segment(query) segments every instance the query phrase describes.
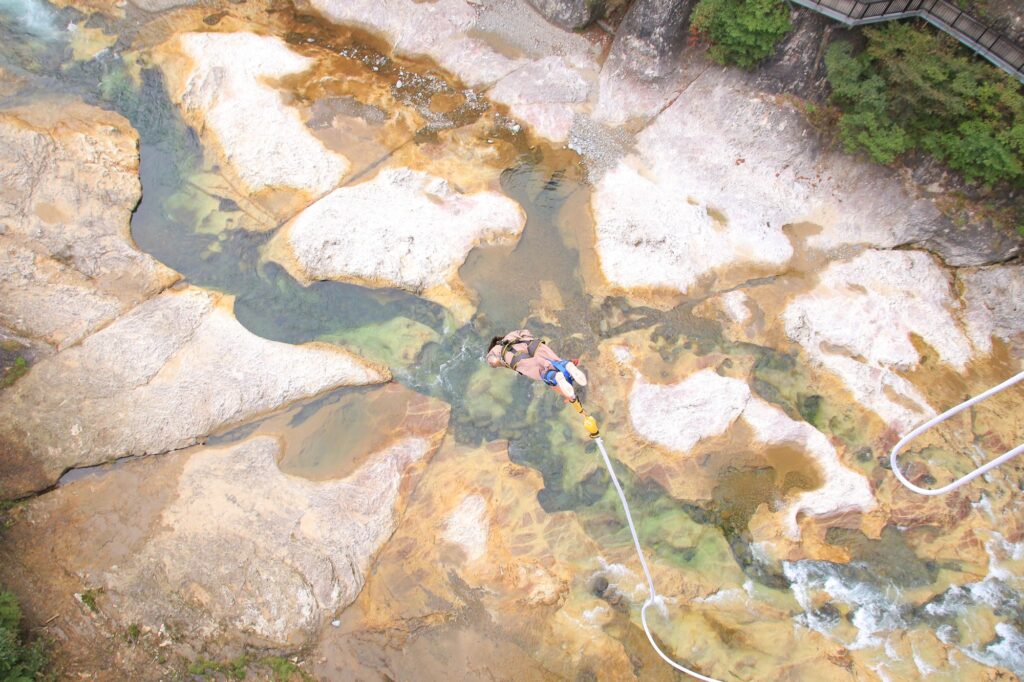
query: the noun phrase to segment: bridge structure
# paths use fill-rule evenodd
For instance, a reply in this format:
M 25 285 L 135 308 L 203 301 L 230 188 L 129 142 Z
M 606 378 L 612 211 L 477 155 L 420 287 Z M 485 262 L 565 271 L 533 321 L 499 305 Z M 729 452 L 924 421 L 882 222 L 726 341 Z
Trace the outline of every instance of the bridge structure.
M 849 26 L 856 26 L 904 18 L 921 18 L 949 34 L 1024 83 L 1024 48 L 1006 35 L 966 13 L 953 3 L 946 0 L 790 0 L 796 4 L 818 12 Z

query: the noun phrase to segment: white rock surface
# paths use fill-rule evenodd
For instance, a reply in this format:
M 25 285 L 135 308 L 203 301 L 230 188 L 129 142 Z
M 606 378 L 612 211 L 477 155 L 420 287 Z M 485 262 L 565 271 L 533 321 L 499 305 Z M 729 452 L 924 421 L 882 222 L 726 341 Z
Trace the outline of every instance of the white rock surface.
M 587 101 L 598 74 L 597 48 L 582 38 L 552 27 L 523 0 L 487 0 L 480 2 L 461 0 L 436 0 L 432 3 L 407 0 L 313 0 L 313 6 L 334 21 L 360 26 L 382 34 L 398 54 L 429 57 L 470 87 L 487 90 L 491 99 L 508 105 L 513 115 L 534 129 L 536 133 L 557 142 L 566 142 L 575 115 L 588 110 Z
M 896 176 L 865 162 L 841 154 L 822 151 L 816 137 L 799 115 L 751 89 L 741 75 L 711 69 L 696 79 L 675 102 L 656 117 L 638 136 L 636 155 L 624 159 L 600 181 L 592 200 L 597 223 L 598 247 L 603 270 L 612 284 L 624 287 L 670 287 L 686 292 L 701 275 L 715 271 L 726 285 L 730 268 L 757 266 L 768 272 L 782 271 L 792 248 L 783 230 L 784 225 L 808 222 L 823 226 L 821 232 L 808 238 L 809 247 L 836 251 L 857 244 L 891 247 L 924 239 L 946 223 L 932 203 L 907 196 Z M 725 220 L 713 221 L 707 217 L 708 209 Z
M 175 281 L 179 276 L 136 248 L 130 234 L 129 219 L 141 196 L 138 169 L 138 138 L 128 121 L 118 114 L 72 101 L 51 101 L 0 112 L 0 327 L 58 348 L 69 346 Z
M 497 192 L 459 194 L 443 179 L 407 169 L 386 169 L 369 181 L 336 190 L 297 216 L 273 240 L 270 257 L 281 261 L 298 280 L 306 282 L 323 279 L 354 281 L 369 285 L 400 287 L 446 302 L 454 291 L 456 297 L 462 296 L 456 273 L 471 249 L 479 243 L 517 238 L 525 224 L 525 214 L 516 202 Z
M 679 452 L 688 452 L 703 439 L 724 433 L 744 411 L 750 399 L 750 390 L 746 383 L 735 379 L 726 379 L 709 370 L 697 373 L 674 385 L 650 384 L 638 375 L 629 397 L 629 413 L 634 428 L 645 440 Z
M 28 492 L 52 484 L 68 467 L 92 465 L 125 456 L 158 453 L 186 447 L 220 428 L 235 424 L 286 404 L 340 386 L 382 383 L 389 375 L 334 347 L 321 344 L 298 346 L 264 340 L 243 328 L 232 315 L 229 299 L 195 288 L 166 292 L 146 302 L 79 344 L 43 361 L 5 393 L 0 406 L 0 443 L 5 443 L 10 454 L 0 462 L 0 490 L 5 495 Z
M 163 511 L 158 532 L 125 567 L 112 566 L 106 580 L 110 593 L 118 598 L 121 620 L 156 626 L 188 615 L 215 635 L 225 628 L 256 636 L 278 646 L 299 646 L 339 610 L 351 603 L 361 590 L 373 556 L 394 531 L 402 508 L 397 508 L 410 467 L 427 457 L 434 447 L 429 439 L 406 438 L 375 454 L 352 475 L 342 480 L 312 481 L 283 474 L 275 463 L 280 445 L 275 438 L 259 437 L 225 449 L 204 448 L 189 456 L 177 481 L 177 498 Z
M 751 264 L 779 268 L 792 256 L 792 247 L 784 234 L 760 222 L 750 221 L 722 224 L 709 213 L 709 205 L 688 198 L 686 182 L 680 176 L 668 174 L 652 179 L 628 163 L 623 162 L 602 177 L 592 197 L 592 202 L 596 223 L 597 248 L 603 273 L 615 285 L 626 288 L 667 288 L 686 292 L 704 276 L 736 264 Z
M 743 291 L 735 290 L 727 293 L 721 296 L 721 302 L 724 310 L 731 320 L 738 324 L 745 324 L 751 317 L 751 312 L 748 304 L 749 298 Z
M 462 548 L 470 561 L 474 561 L 486 554 L 490 523 L 487 513 L 487 502 L 479 493 L 465 496 L 446 518 L 443 535 L 444 539 Z
M 854 510 L 865 511 L 874 507 L 875 503 L 867 479 L 842 465 L 835 450 L 824 435 L 806 422 L 792 420 L 783 411 L 753 395 L 747 383 L 741 380 L 721 376 L 709 368 L 696 373 L 673 385 L 649 384 L 638 372 L 629 399 L 630 419 L 635 430 L 645 440 L 682 454 L 690 452 L 701 440 L 726 433 L 737 420 L 742 420 L 753 432 L 753 445 L 758 446 L 783 445 L 800 448 L 816 462 L 824 482 L 818 489 L 799 493 L 780 514 L 780 520 L 788 536 L 795 540 L 799 538 L 798 515 L 802 513 L 819 516 Z
M 802 346 L 811 358 L 839 376 L 859 401 L 901 431 L 933 413 L 925 400 L 913 386 L 894 372 L 914 369 L 921 358 L 911 342 L 911 334 L 916 334 L 936 351 L 940 358 L 958 371 L 964 370 L 973 353 L 973 349 L 958 320 L 961 310 L 953 288 L 952 277 L 932 256 L 924 252 L 867 250 L 853 259 L 831 263 L 819 276 L 819 284 L 809 293 L 795 298 L 784 311 L 782 317 L 788 336 Z
M 508 105 L 511 115 L 531 125 L 536 133 L 553 141 L 564 142 L 568 140 L 574 119 L 583 107 L 577 106 L 587 102 L 595 75 L 593 62 L 588 58 L 547 57 L 527 64 L 499 81 L 487 94 L 491 99 Z
M 963 290 L 963 296 L 966 306 L 964 317 L 968 333 L 975 347 L 982 352 L 991 352 L 993 337 L 1007 341 L 1024 355 L 1024 264 L 973 269 L 962 269 L 957 271 L 957 279 Z
M 412 0 L 313 0 L 313 6 L 334 22 L 360 26 L 384 35 L 396 53 L 411 56 L 428 56 L 436 60 L 440 66 L 460 77 L 466 84 L 474 87 L 489 86 L 526 62 L 508 57 L 492 49 L 482 40 L 467 35 L 475 26 L 478 16 L 474 6 L 465 0 L 437 0 L 425 3 Z
M 247 33 L 190 33 L 177 36 L 157 49 L 172 98 L 180 105 L 186 119 L 217 146 L 233 174 L 249 189 L 255 192 L 266 189 L 293 189 L 303 191 L 316 198 L 336 187 L 350 168 L 345 158 L 327 149 L 305 126 L 298 110 L 286 104 L 272 81 L 310 69 L 313 61 L 294 52 L 280 39 Z M 178 55 L 184 55 L 189 61 L 184 65 Z

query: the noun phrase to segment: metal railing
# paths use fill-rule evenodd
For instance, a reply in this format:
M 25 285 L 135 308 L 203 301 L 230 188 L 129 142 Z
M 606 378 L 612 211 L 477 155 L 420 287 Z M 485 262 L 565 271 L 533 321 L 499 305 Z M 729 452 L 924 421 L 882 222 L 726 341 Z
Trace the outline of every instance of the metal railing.
M 797 4 L 823 14 L 848 25 L 853 26 L 911 17 L 919 17 L 951 35 L 993 63 L 1024 82 L 1024 48 L 1005 35 L 974 18 L 946 0 L 791 0 Z

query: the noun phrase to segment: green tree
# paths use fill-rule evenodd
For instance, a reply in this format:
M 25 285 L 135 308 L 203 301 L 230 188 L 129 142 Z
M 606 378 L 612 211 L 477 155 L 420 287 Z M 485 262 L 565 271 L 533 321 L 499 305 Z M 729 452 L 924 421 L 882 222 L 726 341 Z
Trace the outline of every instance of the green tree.
M 840 42 L 830 46 L 825 61 L 832 92 L 831 100 L 842 112 L 838 122 L 839 138 L 848 151 L 863 151 L 879 163 L 891 163 L 906 150 L 919 149 L 928 152 L 971 180 L 993 185 L 1001 183 L 1024 184 L 1024 96 L 1017 81 L 968 52 L 948 36 L 910 23 L 894 23 L 864 30 L 868 46 L 856 56 L 848 43 Z
M 23 645 L 19 632 L 22 615 L 14 595 L 10 592 L 0 591 L 0 680 L 7 682 L 32 682 L 45 666 L 46 661 L 40 640 L 29 646 Z
M 788 7 L 780 0 L 701 0 L 693 11 L 692 26 L 710 42 L 709 56 L 721 64 L 734 64 L 744 68 L 750 68 L 773 52 L 775 47 L 791 28 Z

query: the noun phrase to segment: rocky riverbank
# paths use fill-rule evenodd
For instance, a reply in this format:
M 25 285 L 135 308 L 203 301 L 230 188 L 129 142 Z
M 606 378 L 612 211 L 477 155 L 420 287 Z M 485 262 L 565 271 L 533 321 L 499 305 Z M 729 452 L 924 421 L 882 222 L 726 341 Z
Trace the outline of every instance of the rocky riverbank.
M 31 4 L 33 15 L 1 15 L 23 50 L 0 49 L 0 499 L 19 499 L 0 535 L 0 583 L 18 594 L 32 623 L 50 636 L 59 675 L 164 680 L 206 660 L 259 666 L 263 656 L 289 655 L 313 676 L 667 679 L 671 673 L 648 648 L 638 618 L 646 592 L 612 488 L 575 418 L 542 389 L 481 365 L 482 343 L 505 328 L 530 324 L 568 354 L 582 354 L 591 382 L 587 391 L 631 500 L 664 606 L 654 627 L 672 655 L 718 678 L 866 679 L 936 675 L 978 680 L 1022 673 L 1020 463 L 1013 463 L 947 498 L 917 498 L 896 484 L 887 468 L 887 451 L 907 428 L 1024 368 L 1024 266 L 1012 259 L 1020 242 L 983 224 L 960 229 L 936 207 L 936 197 L 900 175 L 830 149 L 770 80 L 777 61 L 753 76 L 709 64 L 686 36 L 687 3 L 636 0 L 612 35 L 595 26 L 574 33 L 555 26 L 584 25 L 594 4 L 393 0 L 388 3 L 313 0 L 310 7 L 131 2 Z M 925 486 L 948 480 L 1024 440 L 1024 403 L 1018 390 L 983 404 L 905 455 L 907 474 Z M 139 248 L 136 238 L 174 257 L 174 269 Z

